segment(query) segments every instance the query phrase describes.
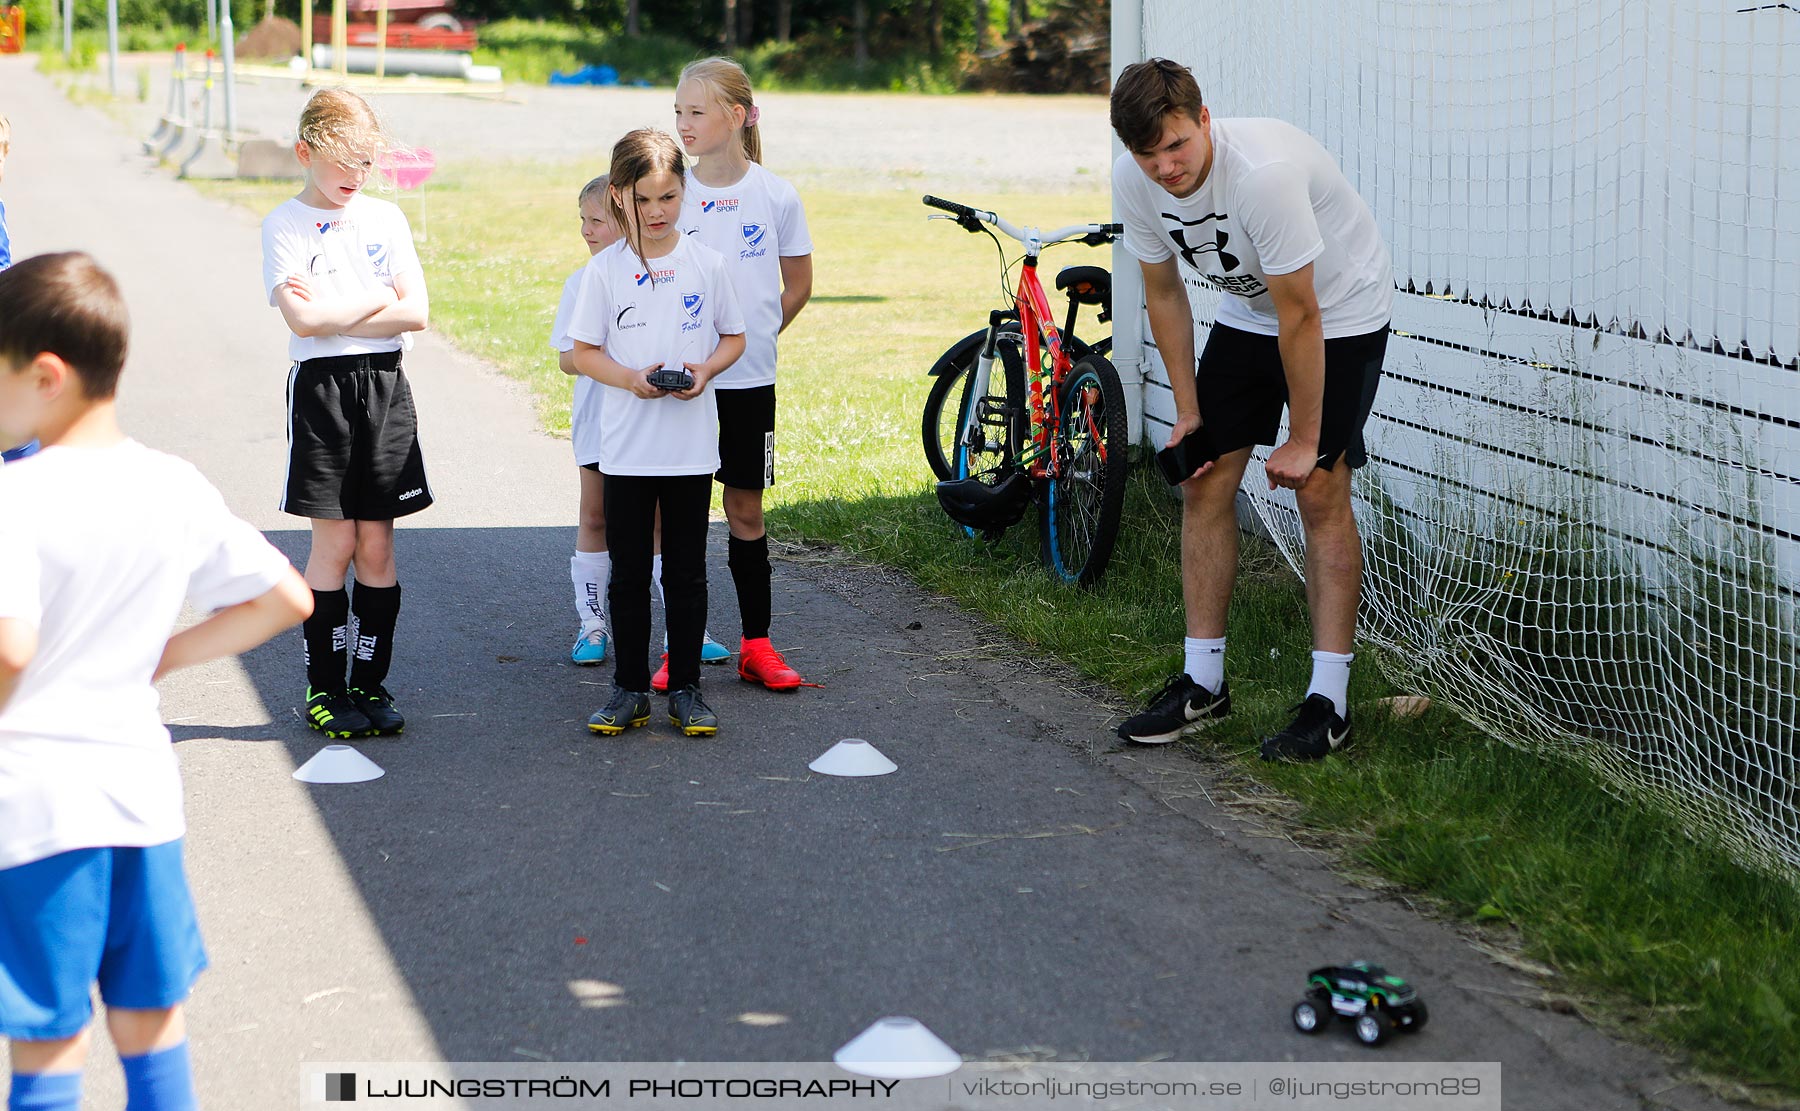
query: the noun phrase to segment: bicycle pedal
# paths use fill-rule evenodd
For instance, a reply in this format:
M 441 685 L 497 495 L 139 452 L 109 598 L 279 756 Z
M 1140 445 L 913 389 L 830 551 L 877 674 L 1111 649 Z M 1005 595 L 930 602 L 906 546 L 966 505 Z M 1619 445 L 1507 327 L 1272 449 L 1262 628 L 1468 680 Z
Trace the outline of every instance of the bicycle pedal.
M 1017 413 L 1015 407 L 1005 404 L 1005 399 L 996 395 L 989 395 L 978 399 L 976 407 L 976 422 L 983 425 L 1005 427 Z

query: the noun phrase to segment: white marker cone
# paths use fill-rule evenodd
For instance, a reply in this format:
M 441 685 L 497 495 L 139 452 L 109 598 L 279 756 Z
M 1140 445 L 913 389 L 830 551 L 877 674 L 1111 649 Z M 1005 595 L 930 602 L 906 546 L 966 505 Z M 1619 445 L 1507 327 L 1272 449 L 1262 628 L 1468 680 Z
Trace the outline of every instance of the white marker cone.
M 834 1062 L 849 1072 L 884 1079 L 912 1079 L 944 1075 L 954 1071 L 962 1064 L 961 1056 L 917 1020 L 909 1017 L 888 1017 L 879 1020 L 836 1052 Z
M 326 784 L 353 783 L 372 780 L 385 775 L 384 770 L 352 747 L 338 743 L 327 746 L 293 772 L 293 778 L 304 782 Z
M 808 765 L 811 770 L 822 774 L 845 777 L 862 777 L 884 775 L 897 770 L 897 765 L 864 739 L 850 738 L 841 741 Z

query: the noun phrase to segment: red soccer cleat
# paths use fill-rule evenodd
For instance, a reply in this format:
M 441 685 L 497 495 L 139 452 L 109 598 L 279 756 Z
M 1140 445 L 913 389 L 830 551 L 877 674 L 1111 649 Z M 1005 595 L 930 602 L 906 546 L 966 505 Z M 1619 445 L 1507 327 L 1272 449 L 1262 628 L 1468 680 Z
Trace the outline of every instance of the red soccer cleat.
M 801 686 L 803 681 L 801 675 L 788 665 L 780 653 L 774 649 L 769 637 L 754 639 L 741 639 L 739 673 L 741 679 L 747 682 L 759 683 L 771 691 L 792 691 Z
M 668 654 L 666 651 L 662 657 L 661 667 L 653 674 L 650 682 L 651 688 L 655 693 L 667 693 L 669 689 L 669 677 Z

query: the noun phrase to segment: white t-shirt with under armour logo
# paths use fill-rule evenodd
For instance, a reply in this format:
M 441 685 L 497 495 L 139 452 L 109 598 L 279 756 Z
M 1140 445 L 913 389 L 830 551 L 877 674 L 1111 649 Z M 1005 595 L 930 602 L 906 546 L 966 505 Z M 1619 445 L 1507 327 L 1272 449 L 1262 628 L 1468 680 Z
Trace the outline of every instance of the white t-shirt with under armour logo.
M 1311 136 L 1284 121 L 1262 118 L 1212 120 L 1213 162 L 1206 181 L 1190 196 L 1177 199 L 1145 175 L 1128 152 L 1113 167 L 1126 250 L 1144 262 L 1157 263 L 1177 255 L 1204 283 L 1224 293 L 1216 316 L 1219 323 L 1265 336 L 1279 334 L 1278 317 L 1266 280 L 1312 265 L 1325 338 L 1361 335 L 1386 327 L 1391 315 L 1394 286 L 1390 256 L 1368 205 L 1352 187 L 1329 153 Z

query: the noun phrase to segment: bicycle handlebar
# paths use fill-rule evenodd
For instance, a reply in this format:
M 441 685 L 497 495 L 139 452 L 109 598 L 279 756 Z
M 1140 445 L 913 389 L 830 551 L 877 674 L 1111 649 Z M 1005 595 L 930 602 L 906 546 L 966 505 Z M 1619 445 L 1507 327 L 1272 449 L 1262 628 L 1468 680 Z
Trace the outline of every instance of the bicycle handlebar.
M 958 225 L 972 232 L 983 230 L 981 224 L 989 224 L 1021 243 L 1028 245 L 1034 238 L 1041 248 L 1072 240 L 1078 240 L 1089 246 L 1099 246 L 1112 241 L 1123 234 L 1123 225 L 1114 223 L 1091 223 L 1070 225 L 1046 234 L 1035 234 L 1033 229 L 1020 229 L 991 211 L 979 210 L 967 205 L 925 194 L 923 204 L 954 214 Z

